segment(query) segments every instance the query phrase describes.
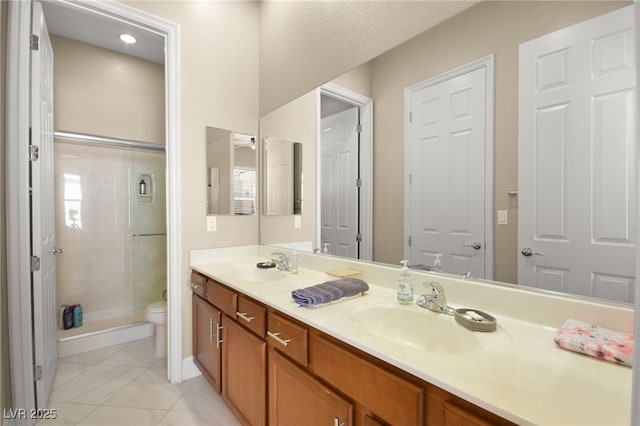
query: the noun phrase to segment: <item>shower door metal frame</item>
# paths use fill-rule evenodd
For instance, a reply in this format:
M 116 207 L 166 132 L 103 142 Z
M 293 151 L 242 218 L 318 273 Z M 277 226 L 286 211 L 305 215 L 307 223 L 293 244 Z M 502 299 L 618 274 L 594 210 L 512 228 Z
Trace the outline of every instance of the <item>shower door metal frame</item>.
M 96 135 L 79 133 L 66 131 L 56 130 L 54 133 L 54 139 L 76 142 L 75 141 L 88 143 L 92 144 L 122 147 L 138 149 L 154 150 L 166 152 L 166 148 L 165 145 L 134 140 L 119 138 L 100 136 Z

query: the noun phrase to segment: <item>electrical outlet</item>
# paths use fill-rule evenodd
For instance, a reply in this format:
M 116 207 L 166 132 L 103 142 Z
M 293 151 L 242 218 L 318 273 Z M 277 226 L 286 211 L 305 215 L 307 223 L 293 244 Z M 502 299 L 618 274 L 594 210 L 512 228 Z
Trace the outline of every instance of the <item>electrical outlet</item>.
M 498 217 L 498 225 L 508 225 L 508 210 L 499 210 L 497 211 Z
M 215 232 L 217 229 L 217 217 L 212 215 L 208 215 L 207 218 L 207 232 Z
M 294 215 L 294 228 L 298 229 L 301 228 L 301 215 Z

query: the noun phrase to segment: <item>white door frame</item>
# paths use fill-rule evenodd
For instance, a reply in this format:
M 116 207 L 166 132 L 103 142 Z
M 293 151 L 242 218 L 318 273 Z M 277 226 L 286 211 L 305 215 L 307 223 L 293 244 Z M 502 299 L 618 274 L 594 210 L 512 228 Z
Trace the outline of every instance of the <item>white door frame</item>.
M 10 2 L 8 9 L 7 42 L 7 66 L 6 131 L 7 203 L 7 266 L 9 329 L 13 407 L 28 409 L 35 408 L 32 341 L 30 246 L 29 172 L 29 158 L 28 153 L 30 113 L 30 50 L 28 41 L 31 30 L 31 2 Z
M 13 395 L 13 406 L 26 409 L 35 408 L 35 400 L 33 390 L 33 362 L 31 332 L 31 297 L 29 199 L 29 165 L 28 148 L 29 144 L 30 102 L 29 89 L 30 49 L 28 44 L 31 24 L 31 1 L 9 2 L 7 37 L 7 103 L 10 107 L 6 109 L 7 141 L 7 269 L 11 364 Z M 179 25 L 112 0 L 104 0 L 100 2 L 82 2 L 58 0 L 66 6 L 80 8 L 88 12 L 129 22 L 166 36 L 165 74 L 167 191 L 167 244 L 169 339 L 168 370 L 169 379 L 174 383 L 182 381 L 182 249 L 180 198 L 181 177 L 179 67 Z
M 410 209 L 406 207 L 410 198 L 409 175 L 408 170 L 410 158 L 409 140 L 410 130 L 409 112 L 411 111 L 411 96 L 415 93 L 426 88 L 482 68 L 486 70 L 485 149 L 485 245 L 485 279 L 493 281 L 494 273 L 494 159 L 494 121 L 495 77 L 495 55 L 492 54 L 412 85 L 405 88 L 405 112 L 404 141 L 405 153 L 404 194 L 405 203 L 404 216 L 404 255 L 406 259 L 410 252 L 408 237 L 411 233 L 410 226 Z
M 630 424 L 635 425 L 640 424 L 640 384 L 640 339 L 636 338 L 634 344 L 633 368 L 632 373 L 631 419 Z M 635 39 L 636 69 L 640 69 L 640 3 L 634 0 L 634 15 Z M 634 336 L 640 336 L 640 280 L 636 278 L 635 299 L 634 326 Z M 640 73 L 637 73 L 636 106 L 636 123 L 640 123 Z M 636 277 L 640 277 L 640 249 L 636 248 Z M 636 149 L 636 173 L 640 179 L 640 150 Z M 636 192 L 636 202 L 640 204 L 640 184 Z M 636 220 L 640 224 L 640 209 L 637 209 L 638 214 Z M 636 231 L 638 235 L 637 241 L 640 241 L 640 226 Z
M 362 182 L 360 193 L 360 227 L 363 238 L 360 244 L 360 260 L 372 260 L 373 240 L 373 167 L 373 99 L 332 83 L 326 83 L 316 90 L 316 167 L 317 172 L 316 187 L 316 248 L 321 244 L 321 180 L 319 176 L 321 168 L 321 139 L 322 135 L 321 122 L 321 95 L 327 95 L 336 98 L 360 108 L 360 121 L 362 128 L 360 143 L 360 167 Z

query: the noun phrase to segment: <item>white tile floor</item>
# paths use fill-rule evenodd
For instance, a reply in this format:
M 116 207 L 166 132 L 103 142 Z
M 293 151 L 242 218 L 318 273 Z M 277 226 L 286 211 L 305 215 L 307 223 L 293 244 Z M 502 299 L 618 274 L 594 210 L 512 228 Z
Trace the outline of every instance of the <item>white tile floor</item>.
M 60 358 L 49 401 L 49 409 L 56 409 L 57 419 L 40 420 L 37 425 L 73 425 L 138 426 L 153 425 L 202 426 L 236 425 L 240 424 L 226 407 L 221 398 L 202 376 L 174 385 L 167 381 L 166 358 L 155 358 L 153 337 L 76 355 Z

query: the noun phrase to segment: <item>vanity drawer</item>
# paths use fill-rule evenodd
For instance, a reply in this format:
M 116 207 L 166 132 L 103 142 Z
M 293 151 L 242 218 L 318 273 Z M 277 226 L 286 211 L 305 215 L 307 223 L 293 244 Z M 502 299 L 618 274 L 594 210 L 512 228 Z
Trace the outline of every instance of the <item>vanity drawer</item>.
M 237 306 L 237 294 L 233 291 L 225 287 L 221 284 L 213 280 L 208 280 L 206 297 L 209 302 L 220 309 L 224 313 L 233 318 L 236 318 Z
M 304 366 L 307 364 L 307 329 L 284 317 L 270 311 L 268 315 L 267 338 L 267 343 L 272 347 L 276 348 Z
M 204 298 L 205 296 L 206 277 L 192 270 L 191 275 L 191 283 L 190 285 L 193 292 L 199 296 Z
M 264 306 L 246 297 L 240 295 L 238 298 L 238 308 L 236 314 L 236 320 L 241 324 L 256 334 L 263 339 L 265 335 L 266 323 L 266 310 Z
M 424 392 L 422 388 L 391 373 L 376 365 L 314 333 L 310 336 L 309 349 L 309 364 L 314 373 L 355 401 L 372 410 L 376 416 L 390 424 L 413 425 L 423 425 L 424 413 Z

